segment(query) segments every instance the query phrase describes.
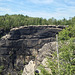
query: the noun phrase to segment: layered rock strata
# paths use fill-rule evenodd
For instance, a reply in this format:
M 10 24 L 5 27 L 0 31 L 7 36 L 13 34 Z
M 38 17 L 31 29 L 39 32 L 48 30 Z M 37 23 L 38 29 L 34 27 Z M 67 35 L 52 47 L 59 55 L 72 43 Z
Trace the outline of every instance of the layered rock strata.
M 56 39 L 56 34 L 64 28 L 66 27 L 62 26 L 54 26 L 56 25 L 52 26 L 53 25 L 47 26 L 48 25 L 44 26 L 30 26 L 26 27 L 14 28 L 10 30 L 9 34 L 8 34 L 4 36 L 0 39 L 0 66 L 1 66 L 5 67 L 2 70 L 1 75 L 9 75 L 7 74 L 16 75 L 20 75 L 21 73 L 21 71 L 23 71 L 25 64 L 26 66 L 29 62 L 29 61 L 33 60 L 31 61 L 37 61 L 38 64 L 36 65 L 39 65 L 43 58 L 47 56 L 47 55 L 52 56 L 49 53 L 48 55 L 49 51 L 47 49 L 49 46 L 47 45 L 51 45 L 50 47 L 51 49 L 52 46 L 52 49 L 49 50 L 51 51 L 49 52 L 52 52 L 55 45 L 54 46 L 52 45 L 53 44 L 52 42 L 55 42 L 56 41 L 55 37 Z M 46 48 L 45 49 L 45 44 L 47 44 Z M 43 47 L 44 45 L 44 49 Z

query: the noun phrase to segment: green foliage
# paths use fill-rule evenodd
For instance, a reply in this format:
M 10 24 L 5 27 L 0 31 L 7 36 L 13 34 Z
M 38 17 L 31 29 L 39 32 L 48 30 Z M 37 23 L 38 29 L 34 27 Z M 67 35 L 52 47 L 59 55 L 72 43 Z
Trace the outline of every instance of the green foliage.
M 62 29 L 64 30 L 60 32 L 59 35 L 59 40 L 63 41 L 64 40 L 69 40 L 71 38 L 75 37 L 75 25 L 72 25 L 71 27 L 71 25 L 65 29 Z
M 26 65 L 26 62 L 24 60 L 23 64 Z
M 71 25 L 75 24 L 75 17 L 71 18 L 73 19 L 66 20 L 65 18 L 61 20 L 57 20 L 53 18 L 53 17 L 47 20 L 47 19 L 40 18 L 36 18 L 35 16 L 35 18 L 27 16 L 28 15 L 25 16 L 21 14 L 17 15 L 16 14 L 14 15 L 9 15 L 7 14 L 3 16 L 0 16 L 0 28 L 9 29 L 15 27 L 27 25 L 27 26 L 30 25 L 55 25 L 53 24 L 58 25 L 68 25 L 73 24 Z
M 52 73 L 51 75 L 75 75 L 75 25 L 71 25 L 73 26 L 70 26 L 65 29 L 62 30 L 64 31 L 59 32 L 59 69 L 58 67 L 58 63 L 56 53 L 56 51 L 53 55 L 54 59 L 48 59 L 48 68 L 50 68 Z M 44 72 L 43 72 L 43 75 L 45 75 L 44 73 L 46 70 L 45 71 L 44 67 L 42 67 Z M 46 75 L 49 75 L 47 73 Z
M 73 42 L 73 38 L 72 40 L 70 39 L 72 41 L 66 41 L 64 42 L 62 47 L 60 49 L 59 47 L 60 54 L 59 52 L 60 60 L 60 72 L 63 73 L 60 75 L 64 75 L 63 74 L 66 75 L 74 75 L 74 71 L 75 67 L 73 64 L 75 63 L 74 58 L 73 51 L 74 53 L 75 47 L 75 43 Z M 66 43 L 65 44 L 65 42 L 66 42 Z
M 64 31 L 59 32 L 59 41 L 64 41 L 62 43 L 58 43 L 62 46 L 60 47 L 59 48 L 59 54 L 60 60 L 59 58 L 60 62 L 60 75 L 75 75 L 75 71 L 74 73 L 75 69 L 75 64 L 74 66 L 75 60 L 75 53 L 74 55 L 75 47 L 75 25 L 70 25 L 70 26 L 63 30 Z
M 20 70 L 20 73 L 18 74 L 22 75 L 23 71 L 24 70 Z
M 52 74 L 48 74 L 50 73 L 45 69 L 43 65 L 40 65 L 39 68 L 41 70 L 41 74 L 39 75 L 50 75 Z
M 51 69 L 51 73 L 53 74 L 50 75 L 57 75 L 58 71 L 57 69 L 56 71 L 57 67 L 57 63 L 56 59 L 51 60 L 53 59 L 48 59 L 48 67 Z
M 0 74 L 3 72 L 4 66 L 2 66 L 4 65 L 0 66 Z
M 8 75 L 11 75 L 9 72 Z

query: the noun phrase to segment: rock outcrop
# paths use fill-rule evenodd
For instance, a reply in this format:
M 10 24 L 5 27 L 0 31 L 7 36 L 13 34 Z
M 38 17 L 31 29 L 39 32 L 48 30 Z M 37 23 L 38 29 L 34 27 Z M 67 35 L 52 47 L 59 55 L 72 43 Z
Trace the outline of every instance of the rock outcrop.
M 8 34 L 4 36 L 0 39 L 0 66 L 4 66 L 4 68 L 2 70 L 1 75 L 9 75 L 7 74 L 16 75 L 20 75 L 21 70 L 23 70 L 25 65 L 26 65 L 30 62 L 29 61 L 33 60 L 31 61 L 38 61 L 34 63 L 36 64 L 34 65 L 39 65 L 43 59 L 44 58 L 47 56 L 50 56 L 51 58 L 51 54 L 55 49 L 55 43 L 56 39 L 55 38 L 57 33 L 63 29 L 64 28 L 66 27 L 62 26 L 54 26 L 56 25 L 52 26 L 51 25 L 49 26 L 32 26 L 26 27 L 14 28 L 10 30 L 9 34 Z
M 28 65 L 25 65 L 22 75 L 34 75 L 34 74 L 35 68 L 34 70 L 35 66 L 34 61 L 31 60 Z
M 4 35 L 8 33 L 8 32 L 11 30 L 7 29 L 0 28 L 0 38 Z

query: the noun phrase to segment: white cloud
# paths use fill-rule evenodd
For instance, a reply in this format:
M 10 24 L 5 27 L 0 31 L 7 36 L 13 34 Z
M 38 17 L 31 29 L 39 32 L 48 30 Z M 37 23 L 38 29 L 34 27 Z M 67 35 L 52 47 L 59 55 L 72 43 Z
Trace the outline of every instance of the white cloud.
M 17 8 L 17 9 L 15 8 L 16 10 L 14 10 L 12 8 L 10 9 L 11 6 L 7 8 L 4 7 L 0 7 L 0 13 L 2 16 L 3 14 L 23 14 L 23 15 L 27 15 L 32 17 L 43 17 L 43 18 L 47 18 L 47 19 L 53 17 L 57 19 L 62 19 L 64 17 L 68 19 L 69 17 L 74 17 L 75 16 L 75 6 L 68 6 L 65 4 L 64 3 L 59 3 L 59 2 L 53 2 L 53 5 L 54 7 L 53 8 L 47 7 L 44 6 L 42 10 L 39 10 L 37 9 L 36 11 L 35 9 L 31 9 L 31 6 L 29 6 L 27 7 L 27 10 L 25 6 L 23 6 L 23 3 L 21 3 L 21 5 L 19 4 L 19 6 L 17 5 L 19 8 Z M 38 3 L 39 6 L 39 2 L 40 4 L 48 4 L 48 3 L 51 3 L 53 0 L 29 0 L 29 1 L 32 1 L 33 3 Z M 71 1 L 70 0 L 67 0 L 70 1 L 71 4 Z M 10 1 L 13 1 L 13 0 L 10 0 Z M 24 9 L 21 9 L 21 7 Z M 17 2 L 16 4 L 18 4 Z M 30 9 L 28 10 L 28 9 Z M 22 5 L 22 6 L 21 6 Z M 35 7 L 35 6 L 34 6 Z M 52 6 L 51 6 L 52 7 Z M 40 9 L 40 8 L 39 8 Z M 44 8 L 45 8 L 45 9 Z M 46 8 L 47 8 L 47 9 Z M 54 9 L 53 9 L 54 8 Z M 45 9 L 46 9 L 46 10 Z M 48 10 L 49 9 L 49 10 Z M 48 11 L 47 11 L 48 10 Z M 51 11 L 51 12 L 50 12 Z
M 13 13 L 14 14 L 12 10 L 10 8 L 0 7 L 0 15 L 8 14 L 12 14 Z
M 0 7 L 0 12 L 10 11 L 10 9 L 8 8 Z
M 6 8 L 0 7 L 0 13 L 1 15 L 6 14 L 20 14 L 27 15 L 33 17 L 40 17 L 48 19 L 52 17 L 56 18 L 57 19 L 62 19 L 64 17 L 68 19 L 70 17 L 74 17 L 75 12 L 74 8 L 75 10 L 75 7 L 69 7 L 71 8 L 68 7 L 67 9 L 63 8 L 57 8 L 56 11 L 51 13 L 42 11 L 33 11 L 35 12 L 31 11 L 27 11 L 21 10 L 15 11 L 8 8 Z M 62 10 L 62 11 L 61 12 L 61 10 Z
M 26 11 L 28 12 L 24 11 L 20 11 L 24 14 L 26 14 L 33 17 L 39 17 L 48 18 L 46 19 L 53 17 L 57 19 L 62 19 L 64 17 L 68 19 L 70 17 L 74 17 L 75 15 L 75 9 L 74 11 L 75 7 L 71 6 L 70 7 L 66 6 L 64 7 L 60 7 L 56 8 L 54 12 L 50 12 L 44 11 L 46 12 L 42 11 L 36 11 L 34 12 L 30 11 L 32 12 Z

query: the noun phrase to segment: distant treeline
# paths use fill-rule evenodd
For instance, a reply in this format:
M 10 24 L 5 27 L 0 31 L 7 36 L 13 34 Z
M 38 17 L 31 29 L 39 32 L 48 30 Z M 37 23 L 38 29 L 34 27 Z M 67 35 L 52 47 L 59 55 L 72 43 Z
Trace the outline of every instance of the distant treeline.
M 75 24 L 75 17 L 71 18 L 68 20 L 64 18 L 62 20 L 58 20 L 54 18 L 53 17 L 47 20 L 47 19 L 40 18 L 36 17 L 30 17 L 26 15 L 27 16 L 21 15 L 23 14 L 15 15 L 17 14 L 13 15 L 11 15 L 5 14 L 7 15 L 0 16 L 0 29 L 3 28 L 6 30 L 7 29 L 9 29 L 15 27 L 23 26 L 27 25 L 25 26 L 32 25 L 68 25 L 72 24 L 70 25 Z

